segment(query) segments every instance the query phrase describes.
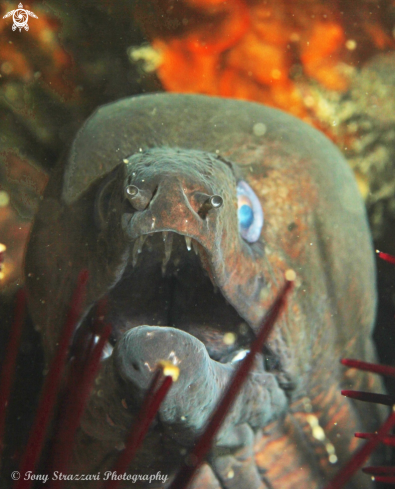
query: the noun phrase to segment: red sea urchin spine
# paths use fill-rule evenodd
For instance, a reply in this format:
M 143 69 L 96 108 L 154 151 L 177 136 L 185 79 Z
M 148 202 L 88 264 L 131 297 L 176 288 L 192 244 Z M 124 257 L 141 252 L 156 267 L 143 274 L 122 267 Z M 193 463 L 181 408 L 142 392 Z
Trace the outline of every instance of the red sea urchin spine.
M 377 467 L 367 467 L 362 469 L 363 472 L 369 474 L 373 476 L 375 481 L 387 483 L 391 484 L 395 484 L 395 466 L 379 466 Z
M 376 252 L 380 258 L 390 263 L 395 264 L 395 256 L 393 256 L 387 253 L 382 252 L 378 250 L 376 250 Z
M 388 433 L 395 425 L 395 411 L 392 410 L 391 414 L 373 437 L 369 439 L 367 443 L 357 451 L 349 461 L 339 472 L 329 484 L 324 489 L 338 489 L 342 487 L 362 465 L 367 459 L 373 451 L 382 441 L 386 437 Z
M 291 290 L 294 282 L 287 280 L 282 290 L 269 311 L 264 318 L 257 336 L 251 345 L 250 351 L 240 363 L 231 380 L 227 389 L 220 400 L 203 433 L 198 440 L 188 459 L 194 462 L 191 464 L 184 464 L 170 486 L 170 489 L 185 489 L 190 482 L 212 446 L 212 443 L 236 397 L 240 390 L 253 366 L 256 353 L 261 351 L 271 332 L 275 323 L 279 316 L 286 302 L 287 295 Z
M 44 444 L 46 432 L 51 419 L 65 366 L 67 355 L 74 330 L 81 313 L 82 306 L 84 299 L 88 275 L 88 271 L 82 271 L 79 275 L 76 289 L 73 295 L 65 324 L 62 330 L 58 348 L 47 375 L 44 385 L 38 410 L 33 427 L 30 434 L 26 449 L 23 456 L 19 472 L 23 474 L 29 471 L 33 471 L 36 465 Z M 34 482 L 30 479 L 21 478 L 15 485 L 15 489 L 28 489 Z
M 112 472 L 119 474 L 126 472 L 138 449 L 144 440 L 146 434 L 173 382 L 173 377 L 167 374 L 157 389 L 157 386 L 164 371 L 160 364 L 152 380 L 146 396 L 143 402 L 139 413 L 131 431 L 124 450 L 120 454 L 113 467 Z M 122 481 L 108 479 L 101 488 L 104 489 L 116 489 Z
M 395 425 L 395 406 L 393 406 L 392 412 L 386 421 L 377 433 L 355 433 L 355 437 L 360 438 L 367 439 L 368 441 L 350 460 L 340 471 L 325 489 L 337 489 L 343 486 L 362 465 L 379 443 L 384 443 L 390 445 L 395 445 L 395 436 L 387 434 Z M 388 376 L 395 376 L 395 369 L 390 366 L 380 365 L 349 359 L 344 359 L 340 361 L 345 366 Z M 342 392 L 343 395 L 354 399 L 382 404 L 393 405 L 395 400 L 392 396 L 366 392 L 347 390 Z M 369 467 L 361 470 L 366 473 L 374 475 L 376 481 L 386 482 L 388 483 L 395 482 L 395 478 L 380 475 L 383 470 L 387 470 L 386 474 L 391 473 L 395 468 L 391 467 Z
M 391 406 L 395 404 L 395 397 L 393 396 L 368 392 L 349 390 L 342 390 L 341 393 L 343 396 L 354 399 L 366 402 L 369 402 Z
M 363 472 L 368 474 L 375 475 L 385 475 L 389 476 L 390 475 L 394 475 L 395 477 L 395 467 L 391 466 L 387 467 L 388 466 L 376 466 L 374 467 L 366 467 L 362 469 Z
M 383 443 L 389 446 L 394 446 L 395 448 L 395 435 L 388 435 L 382 439 L 382 443 Z M 376 434 L 372 433 L 362 433 L 358 432 L 354 434 L 356 438 L 366 439 L 370 439 L 376 436 Z
M 374 480 L 377 482 L 380 482 L 388 484 L 395 484 L 395 477 L 389 476 L 374 476 Z
M 55 432 L 56 440 L 53 448 L 54 458 L 52 465 L 53 469 L 63 473 L 67 471 L 72 452 L 76 432 L 86 405 L 93 382 L 99 369 L 103 350 L 108 339 L 111 333 L 111 326 L 108 325 L 104 327 L 99 339 L 92 351 L 88 350 L 89 355 L 87 361 L 82 364 L 83 369 L 78 368 L 73 372 L 79 383 L 73 382 L 69 391 L 66 395 L 66 401 L 63 406 L 61 422 L 59 428 Z M 58 479 L 50 485 L 51 489 L 58 489 L 64 485 L 65 481 Z
M 343 486 L 362 465 L 379 443 L 395 446 L 395 436 L 387 433 L 395 426 L 395 397 L 379 394 L 365 392 L 351 391 L 342 391 L 342 394 L 355 399 L 390 405 L 392 405 L 392 412 L 386 421 L 376 433 L 355 433 L 355 437 L 369 440 L 360 450 L 358 450 L 345 467 L 343 467 L 334 479 L 329 484 L 325 489 L 337 489 Z M 344 359 L 340 362 L 346 366 L 387 376 L 395 376 L 395 368 L 390 366 L 383 366 L 350 359 Z M 367 467 L 362 471 L 373 475 L 376 481 L 394 484 L 395 479 L 392 475 L 395 467 Z M 376 250 L 379 257 L 388 262 L 395 264 L 395 257 L 389 254 Z
M 20 289 L 17 294 L 15 310 L 15 317 L 8 342 L 6 355 L 2 366 L 0 378 L 0 460 L 4 443 L 3 441 L 6 417 L 8 403 L 15 372 L 18 350 L 25 313 L 26 301 L 26 293 L 24 289 Z
M 377 373 L 386 376 L 391 376 L 395 377 L 395 367 L 370 363 L 352 359 L 342 359 L 341 362 L 344 366 L 351 368 L 355 368 L 359 370 L 367 371 L 373 373 Z

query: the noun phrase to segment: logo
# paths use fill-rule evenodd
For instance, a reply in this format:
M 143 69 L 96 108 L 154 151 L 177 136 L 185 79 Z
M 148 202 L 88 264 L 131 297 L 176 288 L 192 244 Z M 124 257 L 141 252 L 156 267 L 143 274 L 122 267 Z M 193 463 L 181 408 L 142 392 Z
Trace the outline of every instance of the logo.
M 32 12 L 28 10 L 23 9 L 22 3 L 19 3 L 18 8 L 9 12 L 2 17 L 7 18 L 13 15 L 13 21 L 12 30 L 14 31 L 19 28 L 20 33 L 23 27 L 27 31 L 29 30 L 28 21 L 29 14 L 30 16 L 38 19 L 38 17 Z

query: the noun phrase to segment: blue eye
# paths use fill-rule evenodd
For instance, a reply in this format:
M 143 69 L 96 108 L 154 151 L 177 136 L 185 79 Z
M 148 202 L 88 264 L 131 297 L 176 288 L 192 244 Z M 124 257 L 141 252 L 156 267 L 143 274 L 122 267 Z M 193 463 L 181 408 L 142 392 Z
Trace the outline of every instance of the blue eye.
M 250 227 L 253 222 L 254 216 L 252 208 L 247 204 L 243 204 L 238 210 L 238 215 L 240 227 L 244 230 L 246 230 Z
M 249 185 L 243 181 L 239 181 L 237 185 L 238 211 L 239 231 L 243 238 L 247 241 L 252 243 L 257 241 L 260 236 L 263 224 L 263 212 L 259 200 Z

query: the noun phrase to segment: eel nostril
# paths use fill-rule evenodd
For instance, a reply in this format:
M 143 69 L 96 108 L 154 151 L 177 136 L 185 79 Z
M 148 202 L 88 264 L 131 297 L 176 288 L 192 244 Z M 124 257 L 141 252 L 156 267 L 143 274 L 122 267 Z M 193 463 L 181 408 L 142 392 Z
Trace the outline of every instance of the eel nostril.
M 212 195 L 207 198 L 203 203 L 200 208 L 198 212 L 199 216 L 203 219 L 206 219 L 206 217 L 209 211 L 213 209 L 217 209 L 221 207 L 223 204 L 223 199 L 221 196 L 217 195 Z
M 139 192 L 139 188 L 133 185 L 130 185 L 126 187 L 126 192 L 127 196 L 131 197 L 135 197 Z
M 209 200 L 212 207 L 213 208 L 218 208 L 222 206 L 223 202 L 223 200 L 221 196 L 217 195 L 213 195 Z
M 141 211 L 147 208 L 151 200 L 152 200 L 153 194 L 148 190 L 141 189 L 134 185 L 128 185 L 125 189 L 125 197 L 133 207 L 135 209 L 138 211 Z
M 136 363 L 138 362 L 133 362 L 132 365 L 133 369 L 137 371 L 140 371 L 140 368 L 138 364 Z

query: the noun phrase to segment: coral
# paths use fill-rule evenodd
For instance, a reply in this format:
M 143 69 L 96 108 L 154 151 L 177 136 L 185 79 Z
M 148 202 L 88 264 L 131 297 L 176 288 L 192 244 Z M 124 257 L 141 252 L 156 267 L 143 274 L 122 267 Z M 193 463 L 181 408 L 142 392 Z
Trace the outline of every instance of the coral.
M 345 155 L 351 167 L 354 171 L 369 212 L 374 238 L 382 238 L 389 219 L 395 219 L 395 100 L 393 96 L 395 88 L 395 52 L 376 55 L 360 69 L 349 68 L 350 87 L 346 93 L 326 90 L 318 84 L 299 83 L 299 87 L 303 95 L 311 121 L 336 143 Z
M 156 0 L 148 5 L 140 1 L 138 10 L 140 20 L 154 48 L 161 56 L 161 62 L 156 71 L 166 90 L 180 92 L 193 92 L 254 100 L 281 108 L 300 117 L 307 117 L 303 97 L 297 86 L 297 80 L 302 74 L 304 79 L 317 82 L 326 89 L 344 92 L 349 87 L 349 79 L 340 64 L 360 62 L 368 52 L 395 47 L 395 43 L 384 18 L 384 11 L 391 7 L 385 1 L 375 5 L 368 1 L 361 2 L 357 12 L 350 12 L 346 2 L 318 0 L 279 1 L 269 0 L 264 1 L 240 0 L 219 1 L 184 0 L 176 3 L 170 0 Z M 356 33 L 355 23 L 361 31 Z

